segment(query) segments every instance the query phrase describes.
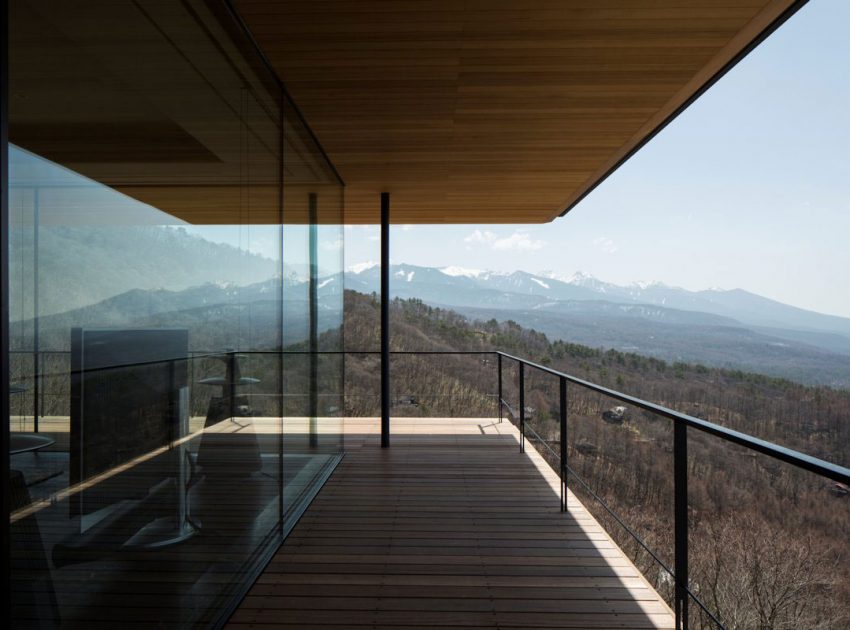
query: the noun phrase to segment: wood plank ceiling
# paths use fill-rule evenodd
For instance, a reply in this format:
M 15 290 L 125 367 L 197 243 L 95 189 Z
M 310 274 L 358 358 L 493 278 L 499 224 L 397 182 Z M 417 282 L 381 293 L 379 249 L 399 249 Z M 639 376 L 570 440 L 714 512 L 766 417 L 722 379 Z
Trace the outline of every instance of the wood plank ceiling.
M 380 191 L 392 192 L 393 223 L 509 223 L 550 221 L 570 206 L 794 3 L 784 0 L 236 0 L 238 10 L 346 182 L 346 223 L 376 223 Z

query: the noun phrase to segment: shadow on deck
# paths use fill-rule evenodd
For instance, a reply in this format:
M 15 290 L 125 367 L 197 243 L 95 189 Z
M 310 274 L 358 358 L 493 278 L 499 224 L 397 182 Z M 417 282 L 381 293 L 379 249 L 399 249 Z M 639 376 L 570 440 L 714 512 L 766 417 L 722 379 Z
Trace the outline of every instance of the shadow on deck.
M 671 628 L 675 625 L 669 608 L 574 496 L 569 494 L 569 513 L 559 512 L 557 476 L 529 444 L 524 455 L 519 455 L 517 430 L 510 423 L 481 419 L 393 418 L 391 449 L 380 449 L 377 419 L 346 419 L 346 456 L 230 620 L 229 629 L 267 624 L 276 626 L 408 628 L 412 627 Z

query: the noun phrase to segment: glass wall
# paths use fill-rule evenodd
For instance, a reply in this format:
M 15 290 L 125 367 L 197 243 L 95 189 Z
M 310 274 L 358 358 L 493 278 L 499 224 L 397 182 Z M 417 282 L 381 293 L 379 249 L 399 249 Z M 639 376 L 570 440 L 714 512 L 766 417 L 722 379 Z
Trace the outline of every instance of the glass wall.
M 336 175 L 326 158 L 316 150 L 316 143 L 291 101 L 284 98 L 284 202 L 285 224 L 283 232 L 283 385 L 285 448 L 284 464 L 286 525 L 291 526 L 309 499 L 316 485 L 315 479 L 325 476 L 342 449 L 343 379 L 343 273 L 344 269 L 343 194 Z
M 342 300 L 342 188 L 338 176 L 223 2 L 148 0 L 85 4 L 22 0 L 10 4 L 10 174 L 8 242 L 10 278 L 10 451 L 13 620 L 27 626 L 115 624 L 130 621 L 173 627 L 212 624 L 227 615 L 341 456 Z

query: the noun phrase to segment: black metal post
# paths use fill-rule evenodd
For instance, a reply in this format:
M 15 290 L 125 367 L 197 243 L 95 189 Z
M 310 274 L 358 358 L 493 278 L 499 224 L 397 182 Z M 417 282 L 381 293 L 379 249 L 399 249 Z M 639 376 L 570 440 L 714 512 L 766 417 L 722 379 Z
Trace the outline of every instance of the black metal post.
M 390 260 L 389 244 L 390 236 L 389 224 L 390 220 L 390 194 L 382 191 L 381 196 L 381 335 L 381 446 L 386 449 L 390 444 L 390 386 L 389 365 L 390 359 L 389 296 Z
M 499 421 L 501 424 L 503 417 L 503 386 L 502 363 L 502 355 L 498 353 L 497 358 L 498 382 L 498 411 Z
M 317 193 L 309 193 L 308 203 L 309 211 L 309 352 L 310 370 L 309 383 L 309 446 L 315 449 L 318 445 L 318 287 L 318 224 Z
M 236 422 L 237 409 L 236 402 L 238 373 L 240 373 L 237 361 L 236 349 L 232 349 L 228 351 L 226 374 L 226 390 L 228 394 L 229 414 L 231 422 Z
M 520 418 L 520 452 L 525 453 L 525 399 L 524 376 L 524 363 L 520 362 L 519 365 L 519 396 Z
M 563 377 L 559 377 L 560 401 L 560 482 L 561 504 L 561 512 L 567 512 L 567 506 L 568 473 L 567 452 L 567 380 Z
M 674 494 L 675 582 L 675 605 L 676 627 L 684 630 L 688 628 L 688 525 L 688 513 L 687 444 L 687 427 L 683 422 L 676 420 L 674 424 Z
M 33 374 L 33 400 L 34 432 L 39 433 L 39 392 L 40 388 L 39 361 L 40 340 L 39 297 L 39 241 L 40 219 L 40 189 L 36 186 L 33 191 Z

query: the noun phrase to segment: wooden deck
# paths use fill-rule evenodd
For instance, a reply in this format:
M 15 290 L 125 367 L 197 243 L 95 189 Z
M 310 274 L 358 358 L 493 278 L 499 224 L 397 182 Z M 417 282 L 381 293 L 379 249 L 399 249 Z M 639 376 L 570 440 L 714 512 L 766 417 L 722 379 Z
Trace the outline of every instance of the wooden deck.
M 673 628 L 673 617 L 668 607 L 575 497 L 570 494 L 568 515 L 558 511 L 558 477 L 529 444 L 525 455 L 519 455 L 517 430 L 508 422 L 498 423 L 488 419 L 393 419 L 391 449 L 379 448 L 377 420 L 346 419 L 346 456 L 229 622 L 231 630 L 261 626 L 312 628 L 470 628 Z

